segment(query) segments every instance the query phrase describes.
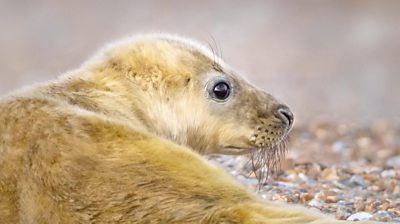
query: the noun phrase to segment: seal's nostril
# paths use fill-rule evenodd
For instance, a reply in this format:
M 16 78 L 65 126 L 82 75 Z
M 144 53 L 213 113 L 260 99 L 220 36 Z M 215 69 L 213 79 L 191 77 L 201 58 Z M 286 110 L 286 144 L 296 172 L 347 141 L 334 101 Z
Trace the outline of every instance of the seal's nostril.
M 280 105 L 278 108 L 278 114 L 281 119 L 288 123 L 288 124 L 290 128 L 293 124 L 294 118 L 293 114 L 288 107 L 284 105 Z

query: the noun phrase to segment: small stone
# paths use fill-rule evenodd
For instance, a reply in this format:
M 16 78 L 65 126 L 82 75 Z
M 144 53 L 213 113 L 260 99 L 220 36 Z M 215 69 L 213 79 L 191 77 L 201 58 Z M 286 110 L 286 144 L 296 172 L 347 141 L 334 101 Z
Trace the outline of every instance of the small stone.
M 299 177 L 301 181 L 306 182 L 306 183 L 310 181 L 310 178 L 303 173 L 299 173 L 298 177 Z
M 388 209 L 388 211 L 389 211 L 400 218 L 400 208 L 392 208 Z
M 336 203 L 339 205 L 349 207 L 351 207 L 355 204 L 353 202 L 342 200 L 341 200 Z
M 370 146 L 371 144 L 371 139 L 367 137 L 362 137 L 358 139 L 357 142 L 358 147 L 362 148 L 366 148 Z
M 345 189 L 350 187 L 345 183 L 346 182 L 334 180 L 332 183 L 333 183 L 333 185 L 341 189 Z
M 386 178 L 393 178 L 397 175 L 396 174 L 395 170 L 391 169 L 393 170 L 385 170 L 381 173 L 381 177 Z
M 329 203 L 334 203 L 338 201 L 338 198 L 336 193 L 332 191 L 324 190 L 319 192 L 315 195 L 315 199 L 317 199 L 324 202 Z
M 336 203 L 338 201 L 338 197 L 336 196 L 327 196 L 325 202 L 330 203 Z
M 395 218 L 391 220 L 393 223 L 400 223 L 400 217 L 396 218 Z
M 316 163 L 313 163 L 309 166 L 307 166 L 306 173 L 306 175 L 310 177 L 311 178 L 315 179 L 320 175 L 322 168 L 320 164 Z
M 396 193 L 400 193 L 400 186 L 398 185 L 393 189 L 393 193 L 398 194 Z
M 333 151 L 339 153 L 345 153 L 349 151 L 349 147 L 342 141 L 338 141 L 334 143 L 333 147 Z
M 399 184 L 396 180 L 392 179 L 390 179 L 386 181 L 385 184 L 384 189 L 385 187 L 385 192 L 393 192 L 398 185 Z
M 378 208 L 378 209 L 386 211 L 386 209 L 387 211 L 390 206 L 390 203 L 389 202 L 385 202 L 381 204 Z
M 319 200 L 320 201 L 325 201 L 326 200 L 326 196 L 324 192 L 325 191 L 321 191 L 316 194 L 315 195 L 315 199 Z
M 283 170 L 290 170 L 294 169 L 295 165 L 295 163 L 294 159 L 289 158 L 287 159 L 282 161 L 281 168 Z
M 336 211 L 336 218 L 342 220 L 344 220 L 348 218 L 351 214 L 351 210 L 346 207 L 342 206 L 339 206 Z
M 276 181 L 277 186 L 282 187 L 280 188 L 293 189 L 298 188 L 298 184 L 296 183 L 286 182 Z
M 304 203 L 308 202 L 314 198 L 314 194 L 310 193 L 303 193 L 301 194 L 300 195 L 300 200 L 303 204 Z
M 356 200 L 354 204 L 354 209 L 355 207 L 356 212 L 363 211 L 365 209 L 365 205 L 363 200 L 362 199 L 360 200 Z
M 370 174 L 371 175 L 375 175 L 375 176 L 380 174 L 382 172 L 382 168 L 374 166 L 365 166 L 364 168 L 363 166 L 364 173 Z
M 374 216 L 369 213 L 365 212 L 357 212 L 357 213 L 350 215 L 347 219 L 347 220 L 352 221 L 364 221 L 369 220 Z
M 285 196 L 277 194 L 276 194 L 272 196 L 272 200 L 275 201 L 287 202 L 287 198 Z
M 375 185 L 368 187 L 368 190 L 372 190 L 373 191 L 378 192 L 383 190 L 382 187 Z
M 358 175 L 354 175 L 356 176 L 352 176 L 349 181 L 354 184 L 360 186 L 365 189 L 366 187 L 367 189 L 368 185 L 365 181 L 363 177 Z
M 382 159 L 386 160 L 388 157 L 392 156 L 392 152 L 393 153 L 391 149 L 381 149 L 377 151 L 376 155 L 378 159 Z
M 368 174 L 363 174 L 365 175 L 362 175 L 365 180 L 369 182 L 372 182 L 377 180 L 379 178 L 376 176 Z
M 397 156 L 390 158 L 386 161 L 386 165 L 390 167 L 399 168 L 400 168 L 400 155 L 398 156 Z
M 376 211 L 377 207 L 381 205 L 382 203 L 379 201 L 376 201 L 368 203 L 367 204 L 365 208 L 365 211 L 370 212 L 372 213 Z
M 324 190 L 323 192 L 322 190 L 323 194 L 325 194 L 327 196 L 335 196 L 338 194 L 336 192 L 329 190 Z
M 339 177 L 335 168 L 328 168 L 324 169 L 321 173 L 321 178 L 324 180 L 338 180 L 339 178 Z
M 378 221 L 389 221 L 393 218 L 392 217 L 389 212 L 385 211 L 381 211 L 383 210 L 376 212 L 373 216 L 374 219 Z
M 310 206 L 314 207 L 319 208 L 323 207 L 324 203 L 316 199 L 312 199 L 308 204 Z
M 244 180 L 245 184 L 253 186 L 255 186 L 259 184 L 258 180 L 255 178 L 244 178 Z
M 327 130 L 323 129 L 317 129 L 315 133 L 316 137 L 321 140 L 322 140 L 326 139 L 329 135 L 329 132 Z

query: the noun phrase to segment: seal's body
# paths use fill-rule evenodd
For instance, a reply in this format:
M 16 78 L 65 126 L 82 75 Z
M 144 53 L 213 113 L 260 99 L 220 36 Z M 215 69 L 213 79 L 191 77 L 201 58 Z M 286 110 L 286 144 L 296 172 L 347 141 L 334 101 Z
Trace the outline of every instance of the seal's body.
M 285 138 L 293 121 L 291 111 L 271 96 L 253 87 L 197 43 L 177 37 L 166 35 L 150 35 L 134 38 L 109 47 L 78 69 L 65 75 L 54 82 L 31 87 L 3 98 L 0 104 L 0 223 L 312 223 L 333 223 L 330 218 L 302 209 L 263 201 L 241 186 L 221 169 L 212 165 L 199 155 L 209 153 L 241 154 L 278 144 Z

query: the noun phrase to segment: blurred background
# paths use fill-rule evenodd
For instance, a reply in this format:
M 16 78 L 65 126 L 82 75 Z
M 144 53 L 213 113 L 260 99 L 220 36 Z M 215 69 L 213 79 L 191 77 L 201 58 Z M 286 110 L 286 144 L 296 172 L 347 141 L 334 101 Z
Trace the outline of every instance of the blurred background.
M 400 1 L 344 1 L 266 1 L 210 0 L 194 1 L 161 0 L 135 1 L 52 1 L 48 0 L 32 1 L 0 0 L 0 95 L 24 85 L 52 79 L 66 71 L 77 67 L 106 43 L 137 33 L 160 31 L 176 33 L 192 37 L 203 42 L 216 42 L 222 53 L 222 58 L 244 75 L 247 79 L 256 84 L 291 106 L 295 114 L 297 125 L 306 123 L 311 120 L 347 121 L 361 123 L 366 123 L 383 118 L 397 124 L 400 120 Z

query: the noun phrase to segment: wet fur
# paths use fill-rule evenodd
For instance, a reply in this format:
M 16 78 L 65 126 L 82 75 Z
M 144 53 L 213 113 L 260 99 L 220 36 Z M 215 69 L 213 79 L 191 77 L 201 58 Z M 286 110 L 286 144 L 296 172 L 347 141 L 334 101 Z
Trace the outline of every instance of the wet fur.
M 52 83 L 41 84 L 10 94 L 2 99 L 0 105 L 0 223 L 321 223 L 332 223 L 339 222 L 318 213 L 298 207 L 263 201 L 239 184 L 223 170 L 210 164 L 199 154 L 223 152 L 220 146 L 228 143 L 249 145 L 261 141 L 256 134 L 260 116 L 268 122 L 272 119 L 266 109 L 276 103 L 275 99 L 236 76 L 222 61 L 215 65 L 211 55 L 198 44 L 182 38 L 162 35 L 136 37 L 108 47 L 78 69 L 70 72 Z M 236 83 L 239 92 L 235 99 L 224 105 L 215 104 L 205 99 L 202 80 L 218 72 L 222 72 Z M 271 139 L 280 137 L 269 133 Z M 254 142 L 248 141 L 252 135 Z M 267 141 L 259 145 L 268 145 Z

